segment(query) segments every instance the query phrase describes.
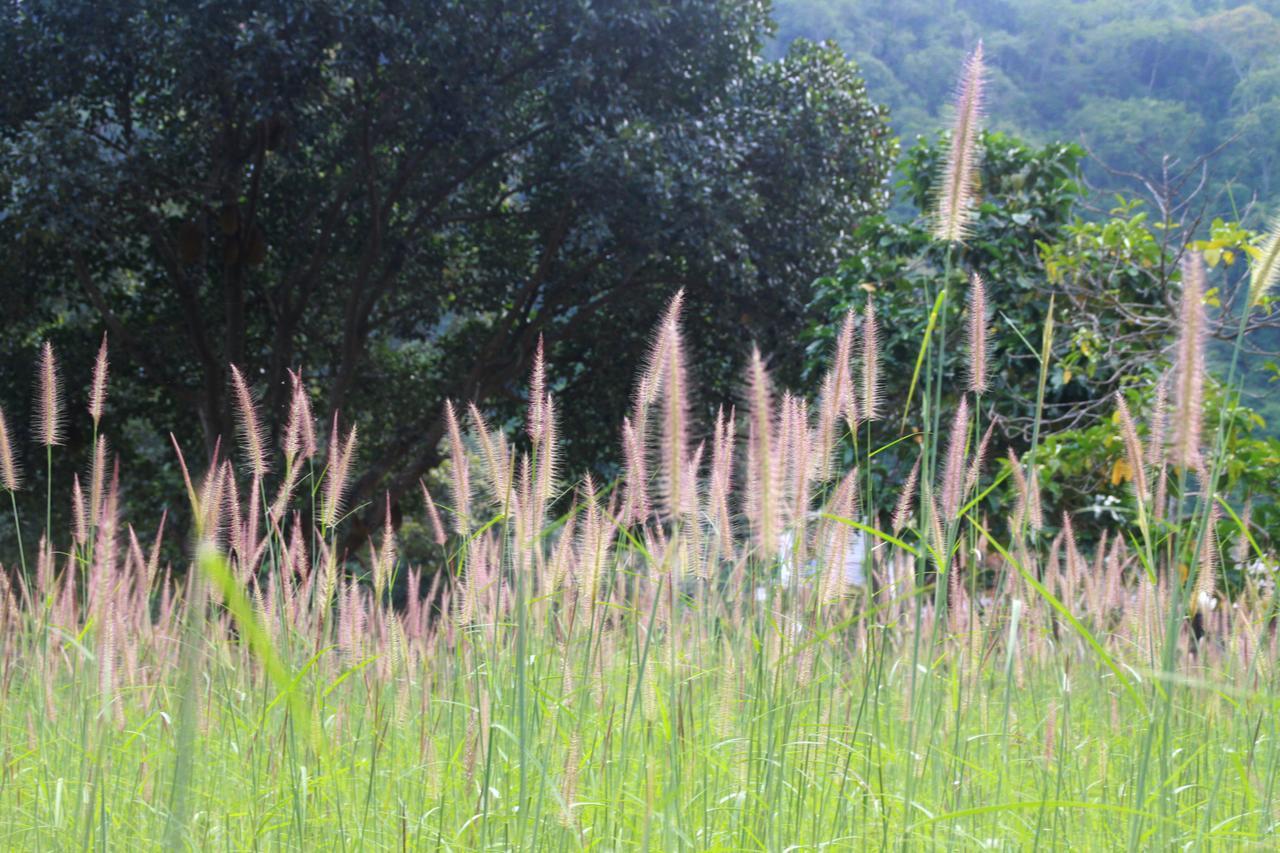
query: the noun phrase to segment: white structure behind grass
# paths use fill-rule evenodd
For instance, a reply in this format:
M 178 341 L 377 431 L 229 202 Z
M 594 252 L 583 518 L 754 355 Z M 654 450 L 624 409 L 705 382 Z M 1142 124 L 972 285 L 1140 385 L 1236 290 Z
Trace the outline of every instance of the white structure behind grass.
M 850 532 L 843 565 L 843 580 L 845 585 L 851 587 L 861 587 L 866 585 L 865 561 L 867 556 L 867 542 L 863 530 L 854 529 Z M 780 535 L 777 555 L 779 569 L 776 583 L 782 586 L 789 586 L 797 569 L 797 555 L 795 545 L 795 530 L 789 528 Z M 816 558 L 810 558 L 799 567 L 798 576 L 801 583 L 814 583 L 821 568 Z M 764 590 L 759 588 L 756 595 L 763 596 Z

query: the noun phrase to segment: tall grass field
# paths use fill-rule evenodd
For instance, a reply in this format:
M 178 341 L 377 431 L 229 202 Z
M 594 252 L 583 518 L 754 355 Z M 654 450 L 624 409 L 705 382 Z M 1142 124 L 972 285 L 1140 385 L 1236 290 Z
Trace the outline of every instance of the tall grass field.
M 441 565 L 408 565 L 390 523 L 357 555 L 344 546 L 360 440 L 348 417 L 317 425 L 299 375 L 281 447 L 270 446 L 248 377 L 233 369 L 240 443 L 200 463 L 178 446 L 193 530 L 175 534 L 170 520 L 121 518 L 122 472 L 111 458 L 107 345 L 87 383 L 71 383 L 47 344 L 36 367 L 37 415 L 30 432 L 0 416 L 0 474 L 5 510 L 45 533 L 0 558 L 0 847 L 35 850 L 1161 850 L 1275 849 L 1280 832 L 1280 730 L 1275 585 L 1245 517 L 1221 487 L 1230 417 L 1205 405 L 1205 382 L 1237 389 L 1240 371 L 1207 375 L 1204 266 L 1193 253 L 1184 262 L 1173 364 L 1148 407 L 1113 401 L 1136 510 L 1086 548 L 1066 517 L 1043 517 L 1039 430 L 1022 458 L 996 446 L 984 396 L 994 312 L 976 275 L 962 292 L 921 292 L 925 324 L 910 388 L 881 388 L 875 300 L 845 318 L 821 386 L 806 393 L 778 388 L 761 353 L 752 353 L 736 407 L 706 419 L 695 404 L 676 293 L 637 369 L 632 411 L 619 426 L 620 477 L 608 483 L 564 469 L 556 427 L 587 401 L 553 397 L 554 364 L 534 363 L 524 427 L 504 434 L 464 401 L 448 408 L 446 488 L 422 489 L 425 523 L 443 556 Z M 937 211 L 936 239 L 958 247 L 972 203 L 982 67 L 980 48 L 965 68 Z M 895 513 L 877 515 L 871 459 L 890 446 L 916 460 L 909 477 L 892 485 Z M 64 420 L 87 399 L 96 441 L 89 461 L 62 454 Z M 57 493 L 24 491 L 15 446 L 37 441 Z M 1252 305 L 1280 276 L 1275 235 L 1252 256 Z M 1054 329 L 1028 330 L 1043 397 Z M 966 387 L 949 387 L 942 370 L 947 348 L 967 351 Z M 908 399 L 909 423 L 884 423 L 886 392 Z M 1225 564 L 1264 567 L 1228 591 L 1219 580 Z M 1009 517 L 991 518 L 981 509 L 995 492 L 1014 496 Z M 966 303 L 967 328 L 945 328 L 946 301 Z M 50 529 L 54 501 L 72 506 L 71 529 Z

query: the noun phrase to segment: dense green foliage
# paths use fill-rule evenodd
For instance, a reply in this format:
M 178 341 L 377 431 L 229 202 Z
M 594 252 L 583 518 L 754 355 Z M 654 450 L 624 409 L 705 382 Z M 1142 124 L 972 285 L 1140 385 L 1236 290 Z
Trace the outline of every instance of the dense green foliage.
M 1028 451 L 1036 418 L 1048 434 L 1049 451 L 1042 461 L 1049 517 L 1068 511 L 1081 513 L 1080 528 L 1085 536 L 1096 537 L 1118 513 L 1133 513 L 1130 484 L 1114 470 L 1123 452 L 1117 425 L 1106 418 L 1118 390 L 1133 398 L 1138 409 L 1150 407 L 1156 385 L 1172 366 L 1168 348 L 1178 328 L 1171 307 L 1180 289 L 1179 260 L 1187 249 L 1202 250 L 1210 261 L 1216 344 L 1213 361 L 1224 373 L 1246 283 L 1242 275 L 1259 235 L 1234 223 L 1215 221 L 1206 240 L 1193 240 L 1185 230 L 1153 220 L 1142 201 L 1119 199 L 1103 218 L 1084 218 L 1093 199 L 1083 183 L 1084 152 L 1076 145 L 1054 143 L 1039 148 L 994 131 L 982 136 L 981 194 L 967 242 L 954 249 L 949 293 L 941 312 L 953 331 L 966 327 L 968 274 L 982 275 L 992 310 L 988 319 L 996 341 L 991 350 L 990 388 L 982 397 L 984 417 L 997 412 L 991 452 Z M 867 218 L 850 237 L 849 252 L 834 274 L 820 278 L 803 340 L 807 342 L 806 383 L 816 384 L 843 314 L 873 301 L 881 319 L 886 422 L 867 428 L 872 445 L 889 444 L 905 429 L 920 430 L 919 412 L 904 413 L 920 341 L 930 313 L 928 285 L 944 281 L 948 248 L 931 239 L 928 220 L 945 139 L 914 144 L 899 166 L 908 217 L 884 215 Z M 1260 538 L 1269 542 L 1280 538 L 1273 496 L 1279 492 L 1280 412 L 1263 356 L 1246 354 L 1240 414 L 1227 451 L 1227 487 L 1239 496 L 1258 499 Z M 897 496 L 893 487 L 907 475 L 915 453 L 898 445 L 877 456 L 873 471 L 880 485 L 877 512 L 890 513 Z M 953 344 L 946 352 L 944 399 L 954 404 L 966 389 L 967 351 Z M 1041 334 L 1053 296 L 1055 332 L 1042 412 L 1036 408 Z M 1248 339 L 1262 349 L 1277 336 L 1271 312 L 1255 312 Z M 983 506 L 995 519 L 1008 514 L 1009 494 L 996 491 Z
M 991 322 L 1013 328 L 1030 339 L 1043 324 L 1049 304 L 1039 246 L 1063 240 L 1084 194 L 1079 175 L 1082 153 L 1076 146 L 1060 144 L 1037 148 L 995 132 L 983 136 L 982 193 L 969 240 L 954 250 L 958 260 L 948 285 L 958 294 L 966 293 L 968 272 L 978 273 L 987 282 L 990 302 L 998 311 Z M 850 251 L 834 276 L 820 280 L 810 333 L 810 380 L 815 378 L 843 312 L 873 298 L 884 325 L 885 375 L 890 421 L 900 421 L 912 375 L 918 340 L 931 306 L 926 304 L 925 282 L 942 280 L 948 247 L 930 238 L 927 217 L 944 148 L 921 142 L 909 151 L 902 164 L 904 192 L 917 216 L 908 222 L 885 216 L 868 218 L 853 234 Z M 1003 412 L 1012 431 L 1023 429 L 1035 407 L 1035 351 L 1028 351 L 1016 335 L 1001 338 L 1001 349 L 995 350 L 990 402 Z M 1116 379 L 1113 364 L 1096 387 L 1070 387 L 1058 380 L 1048 401 L 1051 407 L 1104 397 Z M 954 349 L 948 355 L 949 397 L 954 400 L 963 389 L 965 351 Z M 953 328 L 962 330 L 967 305 L 960 294 L 945 304 Z M 1066 421 L 1080 417 L 1079 409 L 1072 409 Z
M 563 389 L 595 403 L 563 425 L 568 457 L 578 469 L 613 457 L 612 425 L 627 403 L 627 379 L 651 318 L 676 287 L 685 286 L 701 352 L 694 364 L 712 393 L 727 398 L 751 337 L 768 346 L 785 340 L 808 302 L 808 284 L 831 264 L 843 234 L 885 204 L 892 144 L 882 111 L 870 102 L 855 67 L 837 50 L 799 44 L 777 63 L 758 61 L 767 21 L 764 2 L 594 3 L 577 0 L 392 5 L 278 0 L 266 3 L 12 2 L 0 17 L 0 62 L 6 70 L 0 125 L 0 291 L 6 307 L 0 357 L 8 365 L 30 364 L 41 338 L 55 341 L 70 376 L 83 376 L 105 328 L 116 360 L 116 450 L 159 495 L 178 487 L 167 432 L 207 454 L 232 428 L 227 366 L 237 363 L 251 378 L 274 436 L 290 396 L 286 369 L 301 367 L 322 412 L 349 411 L 359 419 L 366 474 L 355 490 L 358 501 L 388 489 L 397 498 L 438 463 L 444 399 L 476 400 L 504 421 L 521 402 L 517 385 L 541 334 L 561 364 Z M 16 423 L 26 423 L 31 389 L 24 369 L 0 377 L 0 401 Z M 89 437 L 73 428 L 70 445 L 82 451 Z
M 943 125 L 956 69 L 972 44 L 982 37 L 991 67 L 987 100 L 991 126 L 1040 142 L 1061 139 L 1081 139 L 1103 165 L 1160 180 L 1164 155 L 1177 159 L 1176 173 L 1224 143 L 1231 143 L 1210 162 L 1210 182 L 1204 198 L 1214 211 L 1237 216 L 1256 193 L 1270 208 L 1280 199 L 1280 138 L 1275 131 L 1280 115 L 1280 5 L 1273 0 L 1145 0 L 1130 2 L 1103 0 L 778 0 L 775 6 L 778 24 L 777 51 L 796 37 L 836 40 L 860 65 L 873 95 L 891 107 L 896 130 L 907 140 Z M 1093 164 L 1089 178 L 1102 186 L 1132 188 L 1135 183 Z

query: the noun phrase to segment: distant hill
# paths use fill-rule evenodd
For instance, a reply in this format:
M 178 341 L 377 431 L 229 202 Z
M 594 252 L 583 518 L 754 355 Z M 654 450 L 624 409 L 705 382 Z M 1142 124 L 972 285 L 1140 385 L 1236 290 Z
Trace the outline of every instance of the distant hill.
M 1083 141 L 1098 161 L 1089 169 L 1090 182 L 1101 189 L 1125 189 L 1131 180 L 1115 172 L 1159 176 L 1166 155 L 1186 166 L 1234 137 L 1233 141 L 1209 160 L 1204 196 L 1209 212 L 1233 217 L 1256 199 L 1249 221 L 1254 224 L 1280 201 L 1280 0 L 1235 3 L 1222 0 L 805 0 L 775 0 L 776 52 L 796 38 L 836 41 L 861 64 L 872 97 L 888 105 L 904 143 L 943 127 L 954 78 L 965 55 L 981 37 L 991 69 L 988 93 L 989 125 L 1038 142 L 1053 138 Z

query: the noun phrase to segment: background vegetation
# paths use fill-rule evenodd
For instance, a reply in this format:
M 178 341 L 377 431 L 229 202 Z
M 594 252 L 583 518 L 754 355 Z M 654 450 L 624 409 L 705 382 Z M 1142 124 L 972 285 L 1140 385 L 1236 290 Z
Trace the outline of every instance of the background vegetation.
M 1273 130 L 1280 119 L 1280 5 L 1271 0 L 1134 0 L 1127 2 L 1092 0 L 778 0 L 774 6 L 779 29 L 771 50 L 780 53 L 795 37 L 836 41 L 858 63 L 874 96 L 891 108 L 894 129 L 908 141 L 944 125 L 953 85 L 951 71 L 980 36 L 992 65 L 988 94 L 992 127 L 1041 144 L 1056 140 L 1082 142 L 1096 159 L 1085 168 L 1090 181 L 1103 189 L 1133 192 L 1145 179 L 1160 182 L 1167 157 L 1174 174 L 1214 152 L 1205 195 L 1212 214 L 1241 219 L 1255 198 L 1272 211 L 1279 197 L 1280 142 Z
M 886 406 L 904 406 L 915 344 L 929 316 L 920 296 L 947 266 L 927 232 L 954 67 L 981 34 L 990 60 L 985 102 L 989 119 L 974 237 L 960 251 L 965 266 L 985 276 L 1004 327 L 1032 340 L 1054 296 L 1060 330 L 1044 415 L 1077 473 L 1063 501 L 1084 507 L 1123 497 L 1124 484 L 1109 482 L 1114 455 L 1087 434 L 1114 390 L 1146 388 L 1165 366 L 1180 261 L 1187 246 L 1205 249 L 1218 294 L 1236 294 L 1268 200 L 1272 135 L 1245 132 L 1267 118 L 1274 26 L 1266 5 L 1072 3 L 1069 17 L 1052 4 L 819 2 L 658 4 L 430 4 L 398 9 L 279 1 L 265 4 L 13 3 L 6 6 L 0 48 L 13 77 L 0 113 L 0 288 L 8 307 L 0 350 L 8 365 L 31 363 L 42 340 L 53 340 L 69 371 L 85 375 L 105 331 L 117 361 L 113 450 L 138 476 L 122 498 L 130 507 L 189 525 L 168 435 L 207 458 L 233 425 L 229 365 L 240 365 L 261 402 L 266 430 L 278 442 L 292 392 L 286 370 L 298 366 L 321 414 L 348 413 L 361 427 L 363 464 L 347 548 L 359 550 L 389 507 L 395 524 L 418 517 L 417 479 L 441 477 L 444 399 L 474 399 L 495 423 L 513 424 L 525 399 L 519 381 L 540 338 L 560 365 L 557 391 L 594 400 L 563 427 L 567 464 L 609 480 L 619 472 L 614 424 L 628 406 L 627 381 L 654 315 L 675 286 L 685 288 L 701 413 L 736 402 L 750 341 L 759 342 L 784 383 L 813 381 L 842 311 L 877 293 L 886 319 Z M 1034 349 L 1014 338 L 997 356 L 990 403 L 1002 411 L 998 440 L 1025 452 L 1035 398 Z M 1243 353 L 1254 433 L 1264 449 L 1280 421 L 1272 383 L 1280 342 L 1269 314 L 1251 319 Z M 19 425 L 31 421 L 30 378 L 12 369 L 0 376 L 0 402 Z M 1238 306 L 1218 300 L 1217 338 L 1232 338 Z M 1245 492 L 1268 494 L 1264 469 L 1240 464 Z M 901 476 L 905 457 L 891 450 L 880 457 L 882 477 Z M 72 422 L 65 441 L 86 455 L 93 436 Z M 37 487 L 45 469 L 29 451 L 25 465 Z M 426 542 L 411 523 L 410 551 Z

